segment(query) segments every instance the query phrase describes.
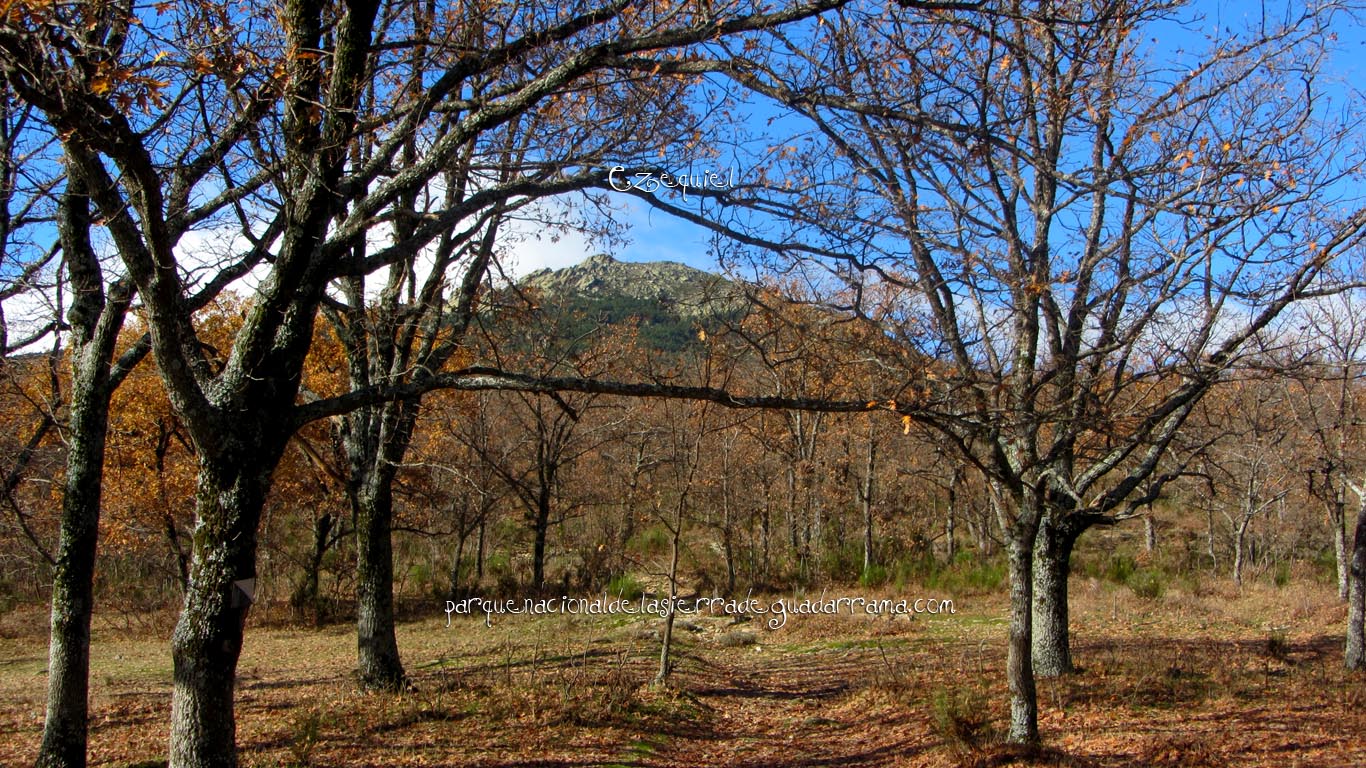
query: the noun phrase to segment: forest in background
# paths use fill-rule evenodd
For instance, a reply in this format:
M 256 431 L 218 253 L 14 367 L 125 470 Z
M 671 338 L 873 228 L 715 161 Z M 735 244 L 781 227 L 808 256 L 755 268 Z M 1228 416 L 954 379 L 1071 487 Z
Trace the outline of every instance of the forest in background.
M 1153 599 L 1179 580 L 1312 580 L 1329 567 L 1346 607 L 1344 669 L 1366 667 L 1366 487 L 1356 445 L 1363 237 L 1359 96 L 1334 62 L 1342 36 L 1360 31 L 1352 6 L 1291 4 L 1228 20 L 1200 3 L 1130 0 L 946 3 L 936 1 L 423 3 L 347 0 L 336 3 L 15 3 L 0 17 L 4 278 L 6 581 L 18 600 L 48 599 L 47 699 L 37 765 L 85 765 L 90 722 L 91 625 L 97 598 L 116 592 L 179 607 L 172 637 L 168 764 L 237 767 L 239 675 L 254 603 L 269 597 L 319 621 L 353 619 L 358 688 L 400 697 L 415 677 L 400 650 L 399 598 L 602 590 L 677 595 L 921 582 L 1006 589 L 1003 742 L 1030 753 L 1042 745 L 1039 682 L 1074 674 L 1071 575 L 1094 572 Z M 618 246 L 641 209 L 709 232 L 708 255 L 732 281 L 715 324 L 694 317 L 684 334 L 638 318 L 648 295 L 561 307 L 550 289 L 512 286 L 505 271 L 519 241 L 573 233 Z M 674 613 L 664 618 L 655 686 L 671 682 Z M 686 188 L 698 162 L 742 169 Z M 1142 547 L 1116 547 L 1116 534 L 1143 525 Z
M 999 496 L 933 432 L 888 412 L 862 414 L 750 411 L 597 395 L 484 392 L 430 395 L 395 486 L 395 591 L 422 610 L 458 596 L 659 591 L 680 503 L 684 593 L 729 595 L 881 584 L 1000 588 L 1005 582 Z M 1346 593 L 1351 514 L 1361 503 L 1334 472 L 1351 477 L 1363 422 L 1359 400 L 1361 334 L 1350 305 L 1316 318 L 1343 348 L 1339 359 L 1300 340 L 1301 356 L 1257 359 L 1203 402 L 1169 461 L 1185 465 L 1185 474 L 1088 552 L 1083 538 L 1077 565 L 1086 576 L 1112 579 L 1148 596 L 1210 580 L 1320 580 Z M 534 286 L 504 293 L 468 355 L 518 371 L 699 383 L 722 381 L 734 392 L 764 391 L 775 376 L 791 391 L 865 392 L 876 371 L 835 357 L 862 344 L 833 312 L 777 302 L 777 291 L 746 312 L 737 285 L 715 299 L 684 282 L 655 284 L 665 299 L 650 302 L 608 289 L 566 290 L 545 297 Z M 195 473 L 193 449 L 149 366 L 134 371 L 111 404 L 110 454 L 104 489 L 100 598 L 133 615 L 179 602 L 188 571 Z M 296 436 L 278 471 L 262 530 L 261 596 L 290 602 L 304 619 L 335 620 L 354 612 L 354 518 L 346 502 L 345 461 L 336 431 L 322 424 Z M 63 450 L 56 432 L 32 449 L 27 481 L 16 485 L 3 574 L 8 605 L 47 598 L 46 555 L 57 535 Z M 13 360 L 6 372 L 7 455 L 14 456 L 51 395 L 50 359 Z M 343 351 L 324 329 L 309 356 L 304 387 L 322 396 L 342 390 Z M 201 322 L 227 336 L 244 300 L 231 296 L 203 313 Z M 610 262 L 623 281 L 650 279 L 634 263 Z M 679 294 L 696 307 L 680 312 L 669 308 Z

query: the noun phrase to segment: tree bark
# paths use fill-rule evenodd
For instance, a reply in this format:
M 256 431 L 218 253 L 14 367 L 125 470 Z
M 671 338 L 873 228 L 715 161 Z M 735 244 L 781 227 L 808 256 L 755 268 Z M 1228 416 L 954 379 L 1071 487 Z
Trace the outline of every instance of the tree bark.
M 42 768 L 86 766 L 90 624 L 94 601 L 93 584 L 100 511 L 100 492 L 108 419 L 109 391 L 106 385 L 109 361 L 96 350 L 81 344 L 75 350 L 75 376 L 73 381 L 68 443 L 67 470 L 56 567 L 52 586 L 47 708 L 42 741 L 36 765 Z
M 478 588 L 484 577 L 485 573 L 484 564 L 485 566 L 486 535 L 488 518 L 487 513 L 481 517 L 479 524 L 475 560 L 475 587 Z
M 271 440 L 243 440 L 240 435 L 224 435 L 233 445 L 216 458 L 201 456 L 196 505 L 197 521 L 190 585 L 171 641 L 174 677 L 171 712 L 170 768 L 237 768 L 234 701 L 235 677 L 256 571 L 257 526 L 270 481 L 286 439 L 281 437 Z
M 1040 525 L 1035 544 L 1033 564 L 1032 660 L 1035 674 L 1044 677 L 1057 677 L 1075 671 L 1070 651 L 1068 584 L 1070 573 L 1070 557 L 1078 534 L 1066 519 L 1054 519 L 1053 515 L 1046 515 Z
M 1335 562 L 1339 599 L 1344 600 L 1348 599 L 1349 589 L 1350 562 L 1349 547 L 1345 530 L 1346 502 L 1339 491 L 1334 499 L 1329 512 L 1329 521 L 1333 529 Z
M 449 573 L 448 599 L 457 599 L 463 593 L 463 566 L 462 562 L 465 546 L 471 532 L 463 526 L 464 521 L 462 517 L 457 536 L 457 543 L 452 564 Z
M 875 563 L 874 550 L 874 522 L 872 501 L 875 490 L 876 443 L 871 419 L 870 418 L 867 450 L 865 458 L 865 469 L 858 495 L 863 517 L 863 571 L 866 575 Z
M 292 598 L 292 604 L 298 608 L 306 608 L 313 611 L 315 624 L 321 622 L 320 585 L 320 573 L 323 559 L 330 544 L 330 537 L 333 524 L 331 515 L 326 513 L 315 520 L 313 531 L 313 544 L 303 577 Z
M 1234 555 L 1232 575 L 1235 585 L 1241 588 L 1242 584 L 1242 576 L 1245 560 L 1245 542 L 1247 526 L 1246 522 L 1241 522 L 1235 527 L 1234 542 Z
M 1037 528 L 1032 529 L 1027 523 L 1017 523 L 1008 540 L 1008 551 L 1010 590 L 1010 610 L 1007 676 L 1010 695 L 1010 724 L 1007 738 L 1011 743 L 1033 746 L 1039 743 L 1037 698 L 1032 659 L 1032 565 Z
M 357 518 L 357 630 L 358 672 L 362 687 L 374 690 L 398 690 L 404 685 L 405 675 L 396 641 L 393 590 L 392 516 L 392 478 L 384 478 L 375 482 L 361 495 Z
M 726 573 L 726 594 L 729 595 L 735 592 L 737 580 L 737 572 L 735 552 L 733 524 L 733 513 L 729 502 L 724 510 L 722 537 L 722 544 Z
M 393 555 L 392 551 L 393 489 L 397 469 L 402 463 L 410 442 L 417 411 L 416 401 L 395 401 L 359 410 L 347 416 L 341 433 L 348 461 L 347 492 L 356 527 L 356 594 L 357 672 L 362 689 L 397 691 L 406 681 L 396 640 L 393 592 Z M 352 349 L 348 354 L 353 386 L 375 376 L 364 369 L 367 359 Z
M 1211 568 L 1217 569 L 1218 564 L 1215 541 L 1215 525 L 1213 509 L 1211 505 L 1206 511 L 1207 520 L 1206 543 L 1207 554 L 1211 561 Z
M 532 585 L 533 591 L 539 595 L 544 589 L 545 581 L 545 565 L 548 531 L 552 504 L 549 487 L 543 487 L 538 495 L 535 516 L 533 520 L 533 542 Z
M 671 546 L 671 555 L 668 575 L 669 585 L 668 602 L 662 635 L 660 662 L 654 684 L 661 685 L 666 683 L 672 670 L 672 643 L 678 593 L 678 579 L 677 579 L 682 521 L 681 513 L 675 517 Z
M 1356 670 L 1366 668 L 1366 499 L 1363 499 L 1358 511 L 1352 550 L 1345 656 L 1344 661 L 1347 669 Z
M 946 562 L 952 565 L 957 556 L 956 533 L 957 497 L 958 473 L 956 469 L 948 489 L 945 517 Z

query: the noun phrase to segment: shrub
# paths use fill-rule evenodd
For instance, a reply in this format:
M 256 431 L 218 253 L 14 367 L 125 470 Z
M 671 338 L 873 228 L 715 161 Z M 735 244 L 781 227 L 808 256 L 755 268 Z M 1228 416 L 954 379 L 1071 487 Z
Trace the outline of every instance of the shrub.
M 18 602 L 16 595 L 17 591 L 12 583 L 0 577 L 0 617 L 13 610 Z
M 1126 555 L 1116 555 L 1107 561 L 1103 573 L 1104 578 L 1115 583 L 1127 585 L 1138 570 L 1138 565 L 1134 558 Z
M 289 746 L 289 760 L 284 764 L 289 768 L 306 768 L 313 764 L 312 757 L 315 748 L 320 738 L 322 727 L 322 716 L 318 710 L 312 709 L 295 717 L 292 723 L 292 730 Z
M 863 569 L 858 581 L 862 587 L 873 587 L 882 585 L 886 583 L 888 579 L 888 571 L 886 567 L 876 564 L 872 564 Z
M 985 558 L 974 556 L 964 556 L 960 553 L 950 565 L 945 565 L 930 557 L 923 557 L 897 569 L 897 582 L 899 587 L 907 581 L 917 581 L 927 589 L 942 591 L 954 594 L 972 592 L 989 592 L 997 590 L 1006 582 L 1007 570 L 1005 562 L 1000 558 Z
M 1274 583 L 1278 588 L 1287 586 L 1289 584 L 1291 572 L 1291 564 L 1286 561 L 1281 561 L 1277 563 L 1274 574 Z
M 820 564 L 822 576 L 826 579 L 837 582 L 846 582 L 857 574 L 860 582 L 863 583 L 862 574 L 862 566 L 863 552 L 861 546 L 846 544 L 842 545 L 836 541 L 829 541 L 822 549 Z
M 672 538 L 668 530 L 661 526 L 657 525 L 649 528 L 633 537 L 628 545 L 628 549 L 647 556 L 660 556 L 669 550 Z
M 976 752 L 994 740 L 995 735 L 985 698 L 979 691 L 941 689 L 935 691 L 931 704 L 931 710 L 935 732 L 955 754 L 961 757 Z
M 496 595 L 505 596 L 516 594 L 519 589 L 518 575 L 513 570 L 511 557 L 507 554 L 502 552 L 495 552 L 489 556 L 486 562 L 486 573 L 494 579 Z
M 1316 552 L 1312 560 L 1315 580 L 1323 584 L 1337 585 L 1337 567 L 1336 556 L 1333 548 L 1329 546 L 1320 549 Z
M 1290 644 L 1287 635 L 1283 629 L 1277 629 L 1268 634 L 1264 648 L 1265 655 L 1273 659 L 1280 661 L 1288 661 L 1290 656 Z
M 511 573 L 511 559 L 508 554 L 501 552 L 496 552 L 489 555 L 486 561 L 485 566 L 486 572 L 496 578 L 504 574 Z
M 1145 599 L 1158 599 L 1164 594 L 1166 585 L 1164 576 L 1157 571 L 1149 570 L 1144 570 L 1133 573 L 1129 576 L 1127 583 L 1131 590 L 1139 597 Z
M 626 600 L 633 600 L 638 598 L 644 593 L 644 586 L 640 581 L 630 574 L 621 574 L 614 577 L 607 583 L 606 590 L 608 595 Z

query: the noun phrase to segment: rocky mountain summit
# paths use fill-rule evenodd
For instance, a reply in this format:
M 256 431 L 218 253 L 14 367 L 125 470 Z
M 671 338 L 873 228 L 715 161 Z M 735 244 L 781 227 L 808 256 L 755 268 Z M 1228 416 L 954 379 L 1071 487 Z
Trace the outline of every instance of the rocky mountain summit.
M 741 316 L 746 305 L 742 287 L 715 274 L 673 262 L 623 262 L 605 254 L 597 254 L 576 265 L 558 270 L 542 269 L 525 276 L 519 287 L 537 298 L 542 311 L 557 312 L 562 333 L 568 338 L 590 337 L 597 330 L 616 325 L 628 325 L 636 329 L 643 344 L 659 351 L 680 352 L 698 341 L 700 329 L 710 331 Z
M 538 290 L 544 297 L 580 303 L 607 302 L 614 305 L 629 305 L 648 310 L 646 314 L 667 314 L 682 320 L 704 320 L 732 314 L 742 306 L 744 292 L 736 284 L 717 275 L 674 262 L 663 261 L 642 263 L 618 261 L 608 254 L 596 254 L 577 265 L 558 270 L 542 269 L 527 275 L 522 282 L 522 288 Z

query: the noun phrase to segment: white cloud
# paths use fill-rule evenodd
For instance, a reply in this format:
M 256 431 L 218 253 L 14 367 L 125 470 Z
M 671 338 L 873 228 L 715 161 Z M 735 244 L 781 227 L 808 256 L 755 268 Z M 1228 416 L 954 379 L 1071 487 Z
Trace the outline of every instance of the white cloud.
M 500 259 L 502 267 L 509 277 L 517 279 L 543 268 L 560 269 L 577 264 L 603 249 L 593 244 L 589 237 L 577 231 L 555 231 L 546 229 L 535 222 L 519 221 L 508 223 L 501 237 Z

